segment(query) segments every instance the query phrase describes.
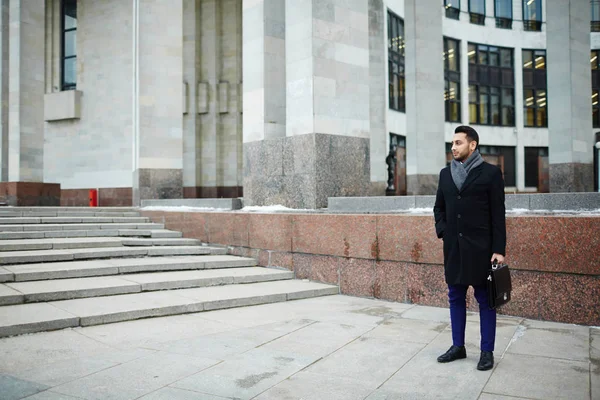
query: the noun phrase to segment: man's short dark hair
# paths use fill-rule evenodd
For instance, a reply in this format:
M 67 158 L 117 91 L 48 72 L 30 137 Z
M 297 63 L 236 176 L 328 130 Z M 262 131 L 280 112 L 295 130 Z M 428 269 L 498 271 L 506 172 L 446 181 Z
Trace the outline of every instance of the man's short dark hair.
M 469 126 L 458 126 L 455 130 L 454 134 L 459 133 L 464 133 L 466 136 L 468 141 L 475 141 L 477 144 L 476 150 L 479 146 L 479 136 L 476 130 Z

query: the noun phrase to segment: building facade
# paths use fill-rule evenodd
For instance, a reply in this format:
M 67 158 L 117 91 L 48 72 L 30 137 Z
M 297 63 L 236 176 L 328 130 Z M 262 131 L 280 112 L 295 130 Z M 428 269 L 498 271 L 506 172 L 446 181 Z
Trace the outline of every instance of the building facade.
M 547 1 L 535 0 L 1 0 L 0 30 L 2 51 L 0 97 L 1 153 L 0 190 L 5 197 L 47 197 L 60 183 L 60 201 L 65 205 L 87 205 L 88 189 L 98 189 L 100 205 L 136 205 L 145 198 L 243 197 L 248 205 L 282 204 L 296 208 L 321 208 L 331 196 L 433 194 L 439 170 L 447 164 L 453 128 L 462 123 L 474 126 L 480 134 L 482 155 L 503 169 L 508 191 L 593 191 L 595 129 L 600 130 L 598 59 L 600 39 L 600 4 L 594 0 Z M 17 193 L 8 186 L 27 182 L 27 193 Z

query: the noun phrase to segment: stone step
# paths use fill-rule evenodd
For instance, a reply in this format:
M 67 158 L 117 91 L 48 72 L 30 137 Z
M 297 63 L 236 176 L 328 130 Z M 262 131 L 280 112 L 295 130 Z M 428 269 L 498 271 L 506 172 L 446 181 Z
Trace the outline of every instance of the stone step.
M 140 217 L 140 211 L 124 211 L 120 212 L 108 211 L 94 211 L 96 210 L 85 211 L 53 210 L 36 210 L 32 211 L 28 210 L 24 210 L 18 209 L 0 210 L 0 217 Z
M 39 211 L 72 212 L 83 212 L 87 211 L 100 212 L 136 212 L 140 210 L 135 207 L 91 207 L 69 206 L 19 206 L 17 207 L 3 207 L 2 210 L 7 211 Z
M 128 247 L 123 246 L 119 247 L 91 248 L 56 250 L 18 251 L 9 251 L 0 253 L 0 265 L 49 262 L 93 259 L 98 258 L 131 257 L 156 256 L 220 254 L 226 254 L 226 249 L 204 246 L 172 246 Z
M 146 217 L 83 217 L 0 217 L 0 225 L 7 224 L 67 224 L 90 223 L 146 223 L 150 220 Z
M 94 230 L 71 230 L 49 231 L 33 231 L 21 232 L 17 231 L 7 232 L 0 232 L 0 240 L 27 239 L 58 238 L 93 237 L 135 237 L 164 238 L 182 238 L 182 232 L 173 231 L 161 229 L 96 229 Z
M 113 247 L 123 246 L 122 241 L 132 239 L 124 239 L 117 237 L 95 238 L 97 237 L 86 237 L 82 238 L 49 238 L 35 239 L 13 240 L 0 240 L 0 252 L 9 252 L 33 250 L 67 249 L 82 248 Z
M 10 265 L 0 268 L 0 278 L 3 282 L 14 281 L 18 282 L 27 281 L 102 276 L 132 273 L 188 270 L 219 269 L 257 266 L 256 259 L 225 255 L 202 255 L 200 256 L 180 256 L 148 258 L 126 258 L 46 263 L 22 264 Z
M 156 230 L 151 230 L 151 237 L 154 238 L 179 238 L 183 237 L 183 236 L 182 232 L 174 231 L 163 229 L 154 229 Z
M 164 230 L 164 224 L 152 223 L 111 223 L 89 224 L 85 224 L 28 224 L 24 225 L 22 224 L 0 225 L 0 232 L 8 233 L 9 232 L 34 232 L 39 231 L 48 232 L 74 230 L 133 230 L 137 229 L 144 230 Z
M 0 284 L 0 306 L 6 305 L 70 299 L 133 293 L 151 291 L 201 287 L 243 283 L 253 283 L 289 279 L 293 278 L 293 272 L 260 267 L 245 267 L 247 268 L 180 271 L 132 274 L 113 276 L 18 282 Z
M 128 239 L 122 238 L 124 239 L 120 239 L 124 247 L 125 246 L 186 246 L 201 245 L 202 243 L 200 240 L 191 238 L 146 238 L 140 238 Z
M 228 308 L 264 304 L 327 295 L 339 294 L 339 287 L 306 281 L 290 280 L 279 281 L 255 283 L 238 285 L 234 288 L 230 285 L 170 290 L 56 301 L 45 303 L 23 304 L 0 307 L 0 337 L 80 326 L 88 326 L 143 318 L 205 311 Z

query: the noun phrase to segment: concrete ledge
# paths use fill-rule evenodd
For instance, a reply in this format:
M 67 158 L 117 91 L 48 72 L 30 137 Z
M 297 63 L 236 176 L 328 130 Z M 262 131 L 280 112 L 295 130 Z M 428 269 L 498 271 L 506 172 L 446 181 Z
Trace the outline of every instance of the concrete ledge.
M 46 94 L 44 96 L 44 120 L 48 122 L 73 119 L 79 119 L 81 116 L 81 99 L 83 92 L 76 90 L 67 90 L 64 91 Z
M 215 199 L 170 199 L 148 200 L 141 200 L 141 207 L 180 207 L 211 208 L 226 210 L 237 210 L 242 208 L 242 200 L 240 199 L 223 198 L 219 199 L 213 198 Z
M 507 210 L 516 209 L 558 211 L 600 210 L 600 193 L 590 192 L 588 193 L 560 193 L 538 194 L 505 194 L 505 204 Z M 432 209 L 435 202 L 435 196 L 382 196 L 380 197 L 334 197 L 328 199 L 328 211 L 335 212 L 378 213 L 407 211 L 411 209 Z

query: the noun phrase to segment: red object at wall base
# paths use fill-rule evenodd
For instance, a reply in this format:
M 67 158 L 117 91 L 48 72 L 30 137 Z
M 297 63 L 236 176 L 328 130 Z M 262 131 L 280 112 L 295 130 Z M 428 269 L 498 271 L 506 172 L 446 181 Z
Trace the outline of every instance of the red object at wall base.
M 98 190 L 96 189 L 90 189 L 89 192 L 89 207 L 97 207 L 98 205 Z

